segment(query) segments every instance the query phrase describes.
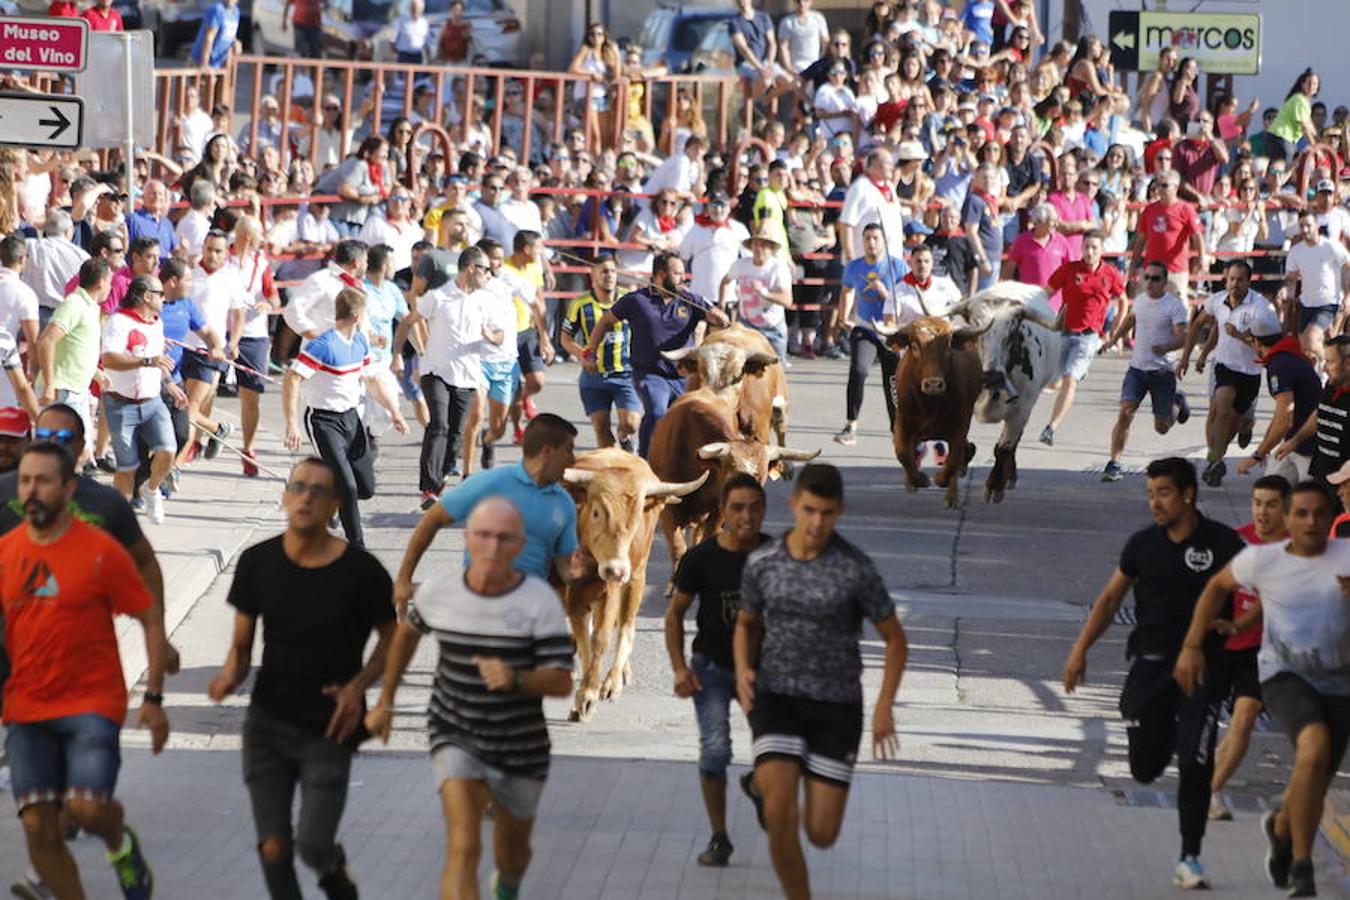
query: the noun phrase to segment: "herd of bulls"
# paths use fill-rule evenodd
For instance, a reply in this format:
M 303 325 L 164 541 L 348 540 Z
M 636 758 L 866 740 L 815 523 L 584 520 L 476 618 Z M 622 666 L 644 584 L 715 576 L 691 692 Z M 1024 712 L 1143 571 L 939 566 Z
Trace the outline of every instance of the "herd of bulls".
M 658 523 L 667 539 L 673 570 L 689 545 L 688 529 L 695 543 L 717 532 L 720 485 L 731 472 L 747 472 L 761 481 L 789 475 L 792 463 L 814 459 L 821 451 L 793 450 L 785 444 L 789 409 L 787 379 L 767 339 L 749 328 L 733 325 L 710 334 L 699 347 L 668 354 L 688 374 L 690 388 L 656 424 L 647 461 L 615 448 L 582 453 L 563 480 L 577 502 L 580 543 L 597 563 L 594 577 L 567 587 L 564 601 L 579 655 L 581 677 L 570 718 L 589 721 L 600 699 L 616 699 L 630 680 L 637 617 L 646 585 L 646 569 Z M 1033 286 L 1003 282 L 950 309 L 946 317 L 922 317 L 897 330 L 879 334 L 893 352 L 903 352 L 892 386 L 897 408 L 892 440 L 910 491 L 929 484 L 919 467 L 915 449 L 922 440 L 947 440 L 951 451 L 936 479 L 950 508 L 958 504 L 958 482 L 976 451 L 967 434 L 972 420 L 1004 423 L 986 485 L 985 500 L 998 503 L 1017 480 L 1015 452 L 1043 386 L 1059 374 L 1059 333 L 1044 291 Z M 600 669 L 617 634 L 613 660 L 603 678 Z

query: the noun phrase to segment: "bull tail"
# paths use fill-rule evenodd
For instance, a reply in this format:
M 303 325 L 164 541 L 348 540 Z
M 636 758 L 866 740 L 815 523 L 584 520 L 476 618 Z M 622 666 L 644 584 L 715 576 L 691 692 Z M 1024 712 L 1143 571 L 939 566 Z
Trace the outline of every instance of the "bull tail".
M 774 397 L 771 403 L 771 426 L 778 438 L 780 445 L 785 445 L 787 425 L 788 401 L 786 396 L 779 394 Z

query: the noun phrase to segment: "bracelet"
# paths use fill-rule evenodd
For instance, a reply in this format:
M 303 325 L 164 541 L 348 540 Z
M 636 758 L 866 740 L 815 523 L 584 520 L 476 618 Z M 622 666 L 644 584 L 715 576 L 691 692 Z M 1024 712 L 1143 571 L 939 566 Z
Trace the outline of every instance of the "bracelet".
M 143 695 L 143 703 L 158 705 L 162 706 L 164 699 L 163 693 L 157 692 L 147 691 Z
M 588 348 L 582 350 L 581 354 L 581 358 L 585 360 L 593 360 L 597 357 L 595 351 Z
M 525 678 L 525 674 L 524 670 L 513 670 L 512 689 L 517 692 L 523 692 L 525 688 L 524 682 Z

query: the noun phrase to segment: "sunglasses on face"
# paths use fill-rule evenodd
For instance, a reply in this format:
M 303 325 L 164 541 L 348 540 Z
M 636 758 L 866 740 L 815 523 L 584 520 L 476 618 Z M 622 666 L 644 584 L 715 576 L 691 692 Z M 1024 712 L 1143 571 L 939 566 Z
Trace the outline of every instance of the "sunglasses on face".
M 39 427 L 34 429 L 34 437 L 38 440 L 42 440 L 51 441 L 58 444 L 65 444 L 73 441 L 76 436 L 74 431 L 66 428 L 56 429 Z
M 1166 276 L 1162 275 L 1153 274 L 1149 275 L 1145 275 L 1143 279 L 1147 282 L 1163 282 L 1166 280 Z
M 334 496 L 334 490 L 326 485 L 298 482 L 286 483 L 285 490 L 288 494 L 299 496 L 307 494 L 314 497 L 321 498 Z

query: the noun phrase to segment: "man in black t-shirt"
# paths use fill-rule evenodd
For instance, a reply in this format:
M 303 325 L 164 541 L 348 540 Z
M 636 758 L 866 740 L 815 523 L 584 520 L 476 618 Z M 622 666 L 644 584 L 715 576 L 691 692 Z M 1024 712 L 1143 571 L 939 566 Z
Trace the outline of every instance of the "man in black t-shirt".
M 1350 334 L 1342 333 L 1325 341 L 1324 360 L 1327 378 L 1320 397 L 1315 415 L 1304 421 L 1298 431 L 1278 446 L 1274 452 L 1276 459 L 1281 458 L 1311 439 L 1314 445 L 1307 475 L 1325 485 L 1330 485 L 1328 477 L 1339 470 L 1344 463 L 1350 460 Z
M 1126 722 L 1131 773 L 1135 780 L 1146 785 L 1160 776 L 1176 753 L 1179 771 L 1177 804 L 1182 838 L 1181 855 L 1174 873 L 1174 884 L 1190 890 L 1209 886 L 1199 858 L 1210 800 L 1217 718 L 1224 698 L 1202 689 L 1187 697 L 1171 677 L 1197 601 L 1209 578 L 1221 570 L 1245 545 L 1235 530 L 1201 515 L 1195 507 L 1198 480 L 1192 462 L 1174 456 L 1151 462 L 1146 470 L 1149 507 L 1156 524 L 1132 535 L 1123 549 L 1117 569 L 1096 601 L 1069 655 L 1063 675 L 1064 689 L 1071 694 L 1086 672 L 1086 653 L 1112 623 L 1127 593 L 1133 588 L 1137 623 L 1128 640 L 1126 653 L 1131 665 L 1120 697 L 1120 711 Z M 1211 634 L 1211 652 L 1220 646 L 1223 638 Z
M 1315 441 L 1311 435 L 1292 444 L 1286 453 L 1267 464 L 1267 457 L 1281 444 L 1300 433 L 1310 418 L 1315 421 L 1322 387 L 1321 380 L 1316 370 L 1303 352 L 1298 337 L 1284 334 L 1281 321 L 1273 309 L 1267 309 L 1242 319 L 1242 331 L 1237 332 L 1255 351 L 1266 369 L 1268 389 L 1275 402 L 1274 413 L 1262 441 L 1248 458 L 1237 464 L 1237 474 L 1245 474 L 1258 465 L 1265 465 L 1268 473 L 1282 476 L 1291 484 L 1297 484 L 1308 477 Z
M 943 209 L 939 218 L 939 229 L 924 240 L 933 251 L 933 274 L 948 277 L 957 285 L 963 296 L 970 296 L 973 286 L 977 283 L 978 265 L 971 237 L 965 234 L 961 226 L 960 207 L 948 206 Z
M 319 885 L 329 899 L 358 897 L 336 835 L 347 792 L 352 755 L 366 735 L 363 725 L 365 691 L 382 673 L 395 622 L 392 579 L 372 554 L 328 532 L 327 524 L 341 503 L 339 474 L 330 462 L 310 456 L 292 468 L 283 499 L 289 525 L 283 534 L 246 549 L 240 556 L 227 600 L 237 611 L 227 660 L 208 688 L 208 696 L 217 703 L 235 691 L 248 675 L 258 620 L 265 625 L 263 656 L 243 730 L 243 771 L 252 806 L 264 879 L 271 897 L 301 897 L 293 861 L 294 851 L 319 875 Z M 292 801 L 298 785 L 301 793 L 300 821 L 292 827 Z M 368 661 L 361 660 L 372 629 L 379 639 Z
M 732 756 L 729 711 L 735 696 L 735 673 L 732 640 L 738 609 L 742 571 L 750 552 L 771 538 L 761 532 L 766 510 L 765 490 L 753 476 L 739 472 L 726 480 L 720 494 L 721 532 L 691 549 L 682 560 L 675 579 L 676 590 L 665 617 L 665 640 L 675 677 L 674 690 L 678 697 L 693 698 L 699 730 L 699 770 L 702 793 L 712 829 L 710 844 L 697 858 L 701 866 L 726 866 L 734 849 L 726 833 L 726 771 Z M 696 597 L 699 602 L 696 615 L 697 629 L 688 663 L 684 653 L 684 616 Z

